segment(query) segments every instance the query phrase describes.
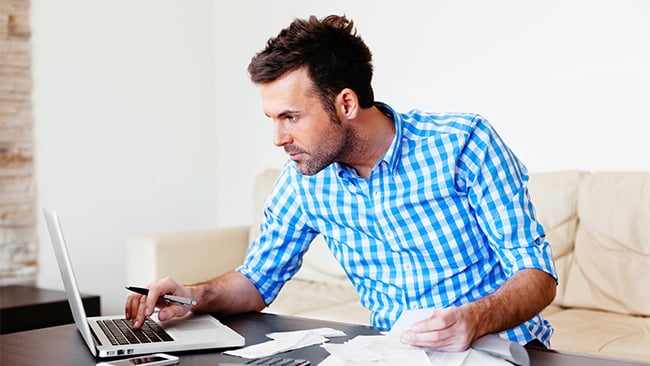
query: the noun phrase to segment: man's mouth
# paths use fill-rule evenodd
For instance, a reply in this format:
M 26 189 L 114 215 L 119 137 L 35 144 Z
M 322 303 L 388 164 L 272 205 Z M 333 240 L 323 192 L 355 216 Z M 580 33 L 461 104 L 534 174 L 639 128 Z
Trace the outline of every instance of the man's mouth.
M 297 160 L 299 156 L 305 153 L 303 150 L 298 148 L 294 146 L 286 146 L 284 149 L 286 154 L 293 160 Z
M 299 160 L 300 156 L 304 154 L 303 152 L 298 152 L 298 151 L 296 152 L 288 153 L 289 158 L 294 161 L 295 161 Z

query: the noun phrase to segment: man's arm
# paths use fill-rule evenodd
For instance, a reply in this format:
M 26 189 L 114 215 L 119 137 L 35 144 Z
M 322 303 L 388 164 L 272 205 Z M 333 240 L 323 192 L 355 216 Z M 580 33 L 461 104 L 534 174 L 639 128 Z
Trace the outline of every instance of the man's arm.
M 181 286 L 169 277 L 151 283 L 148 287 L 150 293 L 146 296 L 134 294 L 128 297 L 125 306 L 125 315 L 127 319 L 131 319 L 134 328 L 141 327 L 145 318 L 151 315 L 156 306 L 161 307 L 157 317 L 162 321 L 185 315 L 191 310 L 197 312 L 238 313 L 250 311 L 260 311 L 266 306 L 258 290 L 248 278 L 238 272 L 233 271 L 224 274 L 209 281 L 189 286 Z M 164 294 L 169 294 L 191 298 L 197 301 L 197 305 L 193 307 L 165 303 L 157 300 Z
M 494 293 L 476 301 L 465 304 L 459 307 L 448 308 L 437 311 L 428 319 L 418 322 L 402 335 L 402 342 L 410 345 L 445 351 L 462 351 L 468 349 L 474 340 L 486 334 L 497 332 L 511 328 L 528 320 L 540 312 L 554 299 L 556 291 L 556 283 L 554 278 L 541 270 L 533 269 L 525 269 L 518 272 L 509 279 Z
M 258 290 L 248 278 L 239 272 L 232 271 L 218 277 L 207 282 L 195 285 L 189 286 L 193 298 L 199 299 L 197 304 L 193 310 L 200 312 L 216 312 L 225 314 L 246 312 L 251 311 L 259 311 L 265 308 L 266 306 Z

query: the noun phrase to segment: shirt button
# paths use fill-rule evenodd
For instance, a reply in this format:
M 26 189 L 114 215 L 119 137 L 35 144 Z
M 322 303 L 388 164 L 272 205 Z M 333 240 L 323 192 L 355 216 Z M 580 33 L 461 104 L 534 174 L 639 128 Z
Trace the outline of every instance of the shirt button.
M 409 263 L 408 263 L 404 265 L 404 268 L 408 270 L 411 270 L 412 269 L 412 265 Z
M 393 237 L 393 233 L 389 231 L 389 232 L 386 233 L 386 237 L 389 239 L 392 239 Z
M 380 193 L 379 191 L 375 191 L 373 194 L 373 195 L 375 198 L 379 198 L 380 197 Z

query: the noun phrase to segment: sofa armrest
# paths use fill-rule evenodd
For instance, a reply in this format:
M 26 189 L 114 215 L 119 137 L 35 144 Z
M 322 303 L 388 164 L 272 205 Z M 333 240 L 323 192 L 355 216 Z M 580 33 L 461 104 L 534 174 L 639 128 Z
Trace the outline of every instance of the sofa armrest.
M 127 243 L 127 285 L 144 286 L 156 279 L 166 277 L 170 277 L 182 284 L 192 284 L 208 280 L 216 276 L 236 268 L 243 261 L 248 245 L 249 226 L 236 227 L 219 229 L 156 234 L 132 238 Z

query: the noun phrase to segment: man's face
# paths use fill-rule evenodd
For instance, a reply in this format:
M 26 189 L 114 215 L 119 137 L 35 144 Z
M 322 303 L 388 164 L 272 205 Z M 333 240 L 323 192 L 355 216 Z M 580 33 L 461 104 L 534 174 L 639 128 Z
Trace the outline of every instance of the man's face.
M 273 143 L 279 147 L 283 147 L 285 151 L 296 164 L 301 174 L 314 175 L 339 158 L 346 147 L 348 132 L 339 120 L 333 120 L 323 108 L 320 100 L 312 90 L 312 84 L 307 72 L 304 68 L 289 72 L 272 82 L 260 84 L 264 113 L 273 120 Z

